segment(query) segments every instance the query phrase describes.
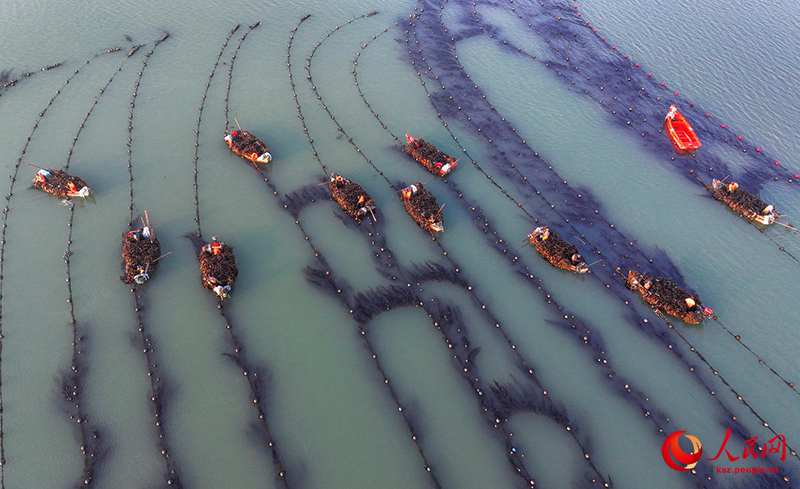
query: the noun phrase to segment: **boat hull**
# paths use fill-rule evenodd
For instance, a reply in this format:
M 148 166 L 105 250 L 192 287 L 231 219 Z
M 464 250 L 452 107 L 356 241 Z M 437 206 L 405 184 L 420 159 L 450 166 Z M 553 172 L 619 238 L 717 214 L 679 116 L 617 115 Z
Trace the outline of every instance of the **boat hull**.
M 684 151 L 694 150 L 702 146 L 696 134 L 689 123 L 673 104 L 665 118 L 665 125 L 672 144 L 678 149 Z

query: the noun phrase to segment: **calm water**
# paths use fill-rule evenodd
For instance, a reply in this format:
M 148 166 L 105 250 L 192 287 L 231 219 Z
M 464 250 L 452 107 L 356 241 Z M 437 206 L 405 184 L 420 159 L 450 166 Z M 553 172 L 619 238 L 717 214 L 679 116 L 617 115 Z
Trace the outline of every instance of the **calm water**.
M 768 368 L 790 381 L 800 381 L 796 311 L 800 276 L 800 253 L 800 236 L 774 226 L 761 234 L 684 176 L 687 158 L 671 158 L 658 134 L 643 138 L 543 63 L 557 55 L 516 14 L 536 12 L 558 31 L 565 25 L 530 2 L 426 7 L 420 14 L 413 1 L 335 2 L 150 2 L 58 3 L 5 1 L 0 7 L 0 70 L 11 70 L 9 79 L 35 71 L 0 93 L 0 166 L 13 175 L 19 160 L 61 169 L 77 136 L 68 169 L 90 182 L 96 199 L 75 205 L 70 248 L 69 207 L 29 186 L 35 170 L 21 165 L 16 183 L 5 178 L 1 191 L 9 196 L 1 277 L 3 488 L 82 487 L 87 459 L 81 451 L 80 425 L 62 390 L 78 351 L 78 401 L 87 429 L 100 432 L 93 487 L 164 487 L 169 466 L 185 488 L 294 487 L 528 487 L 508 459 L 522 466 L 540 487 L 601 487 L 603 481 L 625 488 L 790 486 L 800 475 L 797 457 L 698 462 L 702 476 L 670 470 L 660 456 L 666 434 L 681 430 L 700 438 L 706 459 L 715 456 L 729 427 L 728 451 L 738 457 L 747 437 L 758 436 L 760 445 L 780 433 L 793 448 L 800 446 L 800 397 Z M 457 41 L 458 60 L 495 108 L 535 152 L 574 188 L 593 196 L 603 217 L 651 257 L 661 250 L 720 318 L 695 328 L 675 323 L 682 337 L 617 284 L 556 270 L 520 242 L 536 225 L 465 157 L 450 178 L 464 198 L 409 160 L 365 104 L 357 89 L 391 132 L 419 134 L 453 155 L 462 152 L 433 109 L 406 52 L 408 15 L 439 15 L 454 34 L 480 24 L 485 30 Z M 797 131 L 800 7 L 791 2 L 710 3 L 627 0 L 586 0 L 577 11 L 621 54 L 597 56 L 580 73 L 609 72 L 610 63 L 637 63 L 665 86 L 662 103 L 695 104 L 795 173 L 800 171 Z M 380 208 L 378 227 L 345 225 L 334 202 L 319 201 L 302 209 L 297 222 L 261 178 L 222 143 L 229 67 L 235 51 L 228 115 L 265 140 L 275 158 L 265 175 L 280 197 L 325 177 L 304 134 L 303 122 L 323 165 L 364 185 Z M 155 276 L 141 289 L 141 324 L 154 349 L 149 369 L 131 290 L 120 282 L 120 239 L 128 223 L 131 187 L 135 216 L 147 210 L 166 253 Z M 224 318 L 200 281 L 195 252 L 186 235 L 196 233 L 193 179 L 195 134 L 202 104 L 197 166 L 202 237 L 217 236 L 235 248 L 240 274 Z M 485 138 L 462 120 L 444 113 L 447 128 L 504 190 L 537 217 L 549 212 L 546 205 L 497 167 Z M 393 183 L 423 181 L 445 205 L 445 233 L 434 242 L 411 221 L 378 169 Z M 708 130 L 698 154 L 716 155 L 744 182 L 751 166 L 767 164 L 724 143 L 723 131 Z M 409 291 L 415 298 L 360 325 L 340 297 L 376 297 L 390 285 L 394 299 Z M 800 189 L 782 177 L 766 183 L 760 193 L 793 220 L 800 216 Z M 456 269 L 472 290 L 435 280 L 411 284 L 408 270 L 427 261 Z M 715 465 L 780 467 L 782 475 L 768 479 L 714 474 Z M 307 268 L 320 267 L 318 252 L 344 293 L 328 293 L 307 280 Z M 311 14 L 295 34 L 290 59 L 302 116 L 299 120 L 287 69 L 287 45 L 303 14 Z M 508 419 L 498 423 L 483 409 L 509 392 Z M 248 379 L 255 371 L 264 382 L 259 404 L 267 419 L 260 422 Z M 203 93 L 221 47 L 236 24 L 241 24 L 223 53 L 204 102 Z M 245 355 L 248 377 L 231 357 L 234 349 L 227 324 Z M 150 370 L 158 377 L 161 431 L 156 425 Z M 590 234 L 586 246 L 614 256 L 613 245 Z M 128 125 L 134 91 L 131 184 L 128 171 Z M 599 340 L 602 357 L 581 339 L 586 329 Z M 321 103 L 307 79 L 306 60 L 319 41 L 310 66 Z M 376 228 L 392 252 L 371 247 Z M 537 58 L 504 49 L 503 39 Z M 171 35 L 146 59 L 147 53 L 165 32 Z M 263 21 L 240 45 L 241 37 L 255 21 Z M 433 75 L 445 69 L 429 54 Z M 486 241 L 484 218 L 497 235 Z M 510 244 L 507 254 L 497 252 L 497 240 Z M 445 87 L 453 96 L 473 88 Z M 518 262 L 536 279 L 517 274 Z M 634 106 L 640 95 L 619 95 Z M 64 255 L 71 251 L 68 284 Z M 358 88 L 352 74 L 358 52 Z M 588 29 L 571 22 L 568 33 Z

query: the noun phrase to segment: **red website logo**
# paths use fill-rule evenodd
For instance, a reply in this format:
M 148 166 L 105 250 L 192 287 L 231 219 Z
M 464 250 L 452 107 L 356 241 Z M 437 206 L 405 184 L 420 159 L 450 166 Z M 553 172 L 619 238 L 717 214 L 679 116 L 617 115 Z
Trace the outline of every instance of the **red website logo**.
M 691 435 L 685 435 L 692 443 L 694 452 L 687 454 L 679 445 L 679 438 L 686 431 L 679 431 L 669 435 L 662 446 L 662 455 L 665 462 L 669 467 L 677 471 L 687 471 L 693 469 L 702 456 L 702 447 L 699 439 Z M 741 459 L 754 458 L 752 459 L 765 458 L 767 454 L 780 454 L 780 460 L 784 462 L 786 455 L 786 444 L 784 435 L 777 435 L 762 446 L 757 446 L 758 436 L 746 440 L 742 456 L 734 456 L 725 448 L 731 434 L 730 428 L 728 428 L 724 439 L 716 456 L 705 460 L 716 461 L 724 451 L 729 461 L 733 462 Z M 762 467 L 726 468 L 717 466 L 716 473 L 778 473 L 778 467 L 766 468 Z
M 702 447 L 699 439 L 691 435 L 684 435 L 692 442 L 694 452 L 688 454 L 683 451 L 678 443 L 681 434 L 685 434 L 685 431 L 678 431 L 668 436 L 662 447 L 662 455 L 666 464 L 671 468 L 677 471 L 687 471 L 693 469 L 702 456 Z M 679 466 L 675 461 L 686 465 L 683 467 Z

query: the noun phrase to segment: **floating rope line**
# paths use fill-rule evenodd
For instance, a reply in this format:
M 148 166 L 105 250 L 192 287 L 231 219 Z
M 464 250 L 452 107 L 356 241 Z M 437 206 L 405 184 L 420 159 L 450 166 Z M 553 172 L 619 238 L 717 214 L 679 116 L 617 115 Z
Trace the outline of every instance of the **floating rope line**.
M 33 75 L 54 69 L 63 66 L 64 62 L 58 62 L 40 68 L 36 70 L 24 72 L 18 78 L 11 78 L 13 69 L 4 70 L 0 70 L 0 97 L 10 88 L 17 85 L 22 79 L 29 78 Z M 115 51 L 109 50 L 106 52 L 113 52 Z M 116 48 L 118 51 L 120 48 Z
M 255 366 L 246 359 L 242 343 L 234 331 L 233 323 L 228 312 L 217 299 L 217 308 L 225 322 L 225 326 L 234 352 L 226 354 L 242 372 L 250 389 L 251 399 L 258 413 L 259 425 L 263 431 L 265 442 L 265 447 L 271 454 L 273 465 L 275 466 L 279 482 L 282 487 L 289 487 L 286 470 L 280 456 L 267 419 L 267 415 L 264 405 L 266 369 Z M 198 254 L 203 243 L 200 218 L 198 184 L 199 135 L 202 112 L 212 79 L 220 62 L 221 57 L 231 38 L 241 25 L 236 25 L 231 31 L 225 41 L 218 55 L 203 93 L 199 116 L 197 121 L 194 168 L 195 210 L 197 227 L 197 235 L 191 238 L 195 246 L 195 250 Z M 249 32 L 260 25 L 260 21 L 250 26 L 248 32 L 242 36 L 241 41 L 235 49 L 234 57 Z
M 213 68 L 210 73 L 202 95 L 202 100 L 199 109 L 195 133 L 194 177 L 194 181 L 193 186 L 194 190 L 195 220 L 197 227 L 196 235 L 199 239 L 202 233 L 201 229 L 200 218 L 198 175 L 199 145 L 200 127 L 202 120 L 203 111 L 210 86 L 219 64 L 221 58 L 229 42 L 233 35 L 239 28 L 241 24 L 237 24 L 230 32 L 223 43 L 218 54 Z
M 271 453 L 273 463 L 277 470 L 278 479 L 282 487 L 290 487 L 286 472 L 268 423 L 266 410 L 263 406 L 265 394 L 265 388 L 264 379 L 268 378 L 264 368 L 255 367 L 247 360 L 241 343 L 234 332 L 229 314 L 222 304 L 218 303 L 220 314 L 226 322 L 225 327 L 229 334 L 233 349 L 233 354 L 225 354 L 230 357 L 246 379 L 252 395 L 252 402 L 256 407 L 262 430 L 263 429 L 267 447 Z
M 301 108 L 299 101 L 293 74 L 291 59 L 291 51 L 296 33 L 299 28 L 310 16 L 310 14 L 306 14 L 301 19 L 297 26 L 291 30 L 287 47 L 287 67 L 289 74 L 289 81 L 299 118 L 303 127 L 303 131 L 310 145 L 314 157 L 322 169 L 322 170 L 326 177 L 329 177 L 329 173 L 320 158 L 317 150 L 312 139 L 311 138 Z
M 702 354 L 698 352 L 674 326 L 660 311 L 656 311 L 669 325 L 684 342 L 688 346 L 690 346 L 691 350 L 697 354 L 700 359 L 720 380 L 736 397 L 742 404 L 746 406 L 753 415 L 759 420 L 763 427 L 767 428 L 775 437 L 779 436 L 772 426 L 735 390 L 732 386 L 705 358 Z M 790 446 L 788 442 L 784 442 L 786 446 L 789 450 L 791 455 L 800 461 L 800 456 L 795 449 Z M 784 481 L 788 482 L 788 477 L 783 475 Z M 712 389 L 709 394 L 716 395 Z M 731 419 L 736 420 L 735 415 Z
M 130 289 L 133 296 L 134 307 L 138 328 L 141 349 L 145 357 L 147 365 L 147 373 L 150 383 L 152 407 L 158 439 L 157 445 L 165 464 L 165 480 L 167 485 L 180 489 L 183 485 L 177 471 L 176 465 L 172 459 L 164 426 L 164 408 L 162 400 L 167 389 L 164 376 L 156 357 L 154 340 L 147 326 L 142 313 L 142 303 L 144 299 L 144 292 L 140 290 L 135 282 Z M 141 68 L 134 83 L 134 89 L 131 96 L 128 123 L 127 152 L 128 156 L 127 167 L 129 175 L 129 193 L 130 199 L 128 228 L 133 227 L 135 202 L 134 197 L 134 183 L 132 161 L 133 124 L 135 117 L 136 100 L 144 73 L 151 57 L 158 46 L 170 36 L 166 34 L 159 39 L 155 41 L 152 48 L 145 54 Z
M 170 36 L 166 32 L 161 38 L 155 41 L 152 48 L 145 54 L 141 68 L 134 83 L 134 90 L 131 97 L 127 128 L 128 136 L 126 144 L 128 157 L 127 166 L 129 177 L 129 202 L 129 216 L 128 227 L 133 226 L 134 216 L 134 193 L 133 182 L 132 159 L 132 147 L 133 125 L 135 112 L 136 100 L 143 75 L 148 65 L 149 60 L 158 46 Z
M 84 366 L 84 336 L 80 333 L 75 314 L 72 287 L 71 268 L 70 264 L 74 217 L 74 205 L 73 201 L 68 201 L 70 209 L 67 225 L 68 229 L 67 249 L 63 256 L 66 267 L 66 280 L 68 291 L 69 321 L 72 326 L 73 335 L 72 344 L 73 350 L 71 370 L 63 380 L 62 387 L 65 401 L 70 404 L 73 411 L 68 417 L 77 424 L 81 443 L 80 449 L 84 457 L 84 462 L 82 478 L 82 485 L 87 487 L 92 485 L 94 478 L 94 472 L 101 455 L 102 445 L 100 440 L 102 432 L 96 427 L 92 425 L 80 401 L 80 394 L 84 386 L 81 374 Z
M 387 128 L 385 122 L 381 121 L 377 114 L 371 108 L 369 103 L 365 99 L 364 101 L 366 106 L 369 108 L 372 113 L 381 123 L 384 129 L 386 129 L 392 137 L 396 140 L 398 139 L 391 130 Z M 645 408 L 643 404 L 640 399 L 637 399 L 637 403 L 639 403 L 645 413 L 645 415 L 649 417 L 655 421 L 655 417 L 650 415 L 653 414 Z M 520 271 L 517 272 L 524 276 L 528 276 L 533 279 L 536 278 L 529 274 L 530 267 L 525 267 L 526 270 Z M 596 349 L 595 352 L 599 354 L 601 358 L 597 358 L 598 362 L 602 361 L 604 364 L 608 364 L 606 360 L 602 358 L 605 352 L 603 351 L 598 352 Z M 458 197 L 462 197 L 462 192 L 453 186 L 455 185 L 450 184 L 450 188 L 458 193 Z M 512 266 L 516 262 L 519 255 L 514 255 L 514 258 L 509 260 L 512 262 Z M 357 66 L 358 60 L 359 55 L 360 57 L 361 52 L 359 52 L 356 57 L 353 67 Z M 628 384 L 624 384 L 624 391 L 632 392 L 631 391 Z M 357 75 L 357 70 L 354 68 L 354 77 L 356 81 L 356 85 L 358 86 Z M 511 255 L 507 253 L 509 249 L 503 249 L 502 252 L 510 258 Z M 386 29 L 377 36 L 373 36 L 373 41 L 379 36 L 386 32 Z M 359 85 L 359 92 L 363 99 L 364 97 L 363 92 Z M 488 227 L 488 222 L 484 219 L 478 218 L 478 220 L 485 220 L 484 226 Z M 503 242 L 503 238 L 500 238 L 499 241 L 496 241 L 495 244 L 496 245 Z M 609 378 L 613 377 L 613 370 L 608 369 L 610 370 Z M 477 226 L 486 233 L 488 229 L 484 228 L 482 229 L 482 226 Z M 588 337 L 584 335 L 584 341 L 588 343 L 587 341 Z M 659 429 L 663 434 L 663 428 L 659 425 Z M 362 45 L 362 48 L 366 48 L 368 46 L 366 45 Z M 573 324 L 571 329 L 575 329 L 575 325 Z M 443 122 L 443 123 L 447 129 L 447 124 Z M 476 212 L 474 207 L 470 209 Z M 537 289 L 542 290 L 541 285 Z M 559 306 L 557 306 L 559 310 L 563 309 Z M 458 139 L 453 135 L 454 140 Z M 548 303 L 551 303 L 551 300 L 547 300 Z M 541 278 L 537 280 L 541 283 Z M 548 299 L 550 296 L 548 293 L 547 295 Z M 492 234 L 497 235 L 494 231 Z M 482 211 L 478 210 L 477 212 L 479 213 Z M 568 316 L 564 316 L 565 320 Z M 449 127 L 447 131 L 450 131 Z M 625 304 L 628 304 L 627 300 Z M 704 384 L 705 386 L 705 382 L 701 382 Z M 670 418 L 664 418 L 668 420 Z M 496 183 L 494 184 L 499 187 Z M 656 422 L 656 423 L 658 427 L 658 423 Z M 424 87 L 424 81 L 423 84 Z M 587 331 L 588 334 L 588 328 Z
M 547 392 L 525 360 L 517 350 L 515 344 L 499 325 L 499 321 L 490 313 L 486 307 L 485 302 L 479 299 L 471 287 L 467 287 L 476 303 L 495 325 L 508 345 L 514 352 L 523 371 L 527 371 L 529 377 L 540 393 L 543 393 L 542 402 L 553 412 L 558 414 L 552 417 L 566 428 L 570 426 L 567 416 L 559 412 L 552 400 L 547 396 Z M 308 59 L 307 68 L 308 76 L 307 78 L 313 92 L 330 118 L 354 149 L 384 179 L 393 191 L 399 188 L 390 181 L 383 172 L 379 170 L 358 146 L 347 132 L 336 119 L 323 99 L 313 81 L 313 76 L 311 70 L 311 62 L 316 51 L 321 45 L 321 41 L 312 50 Z M 586 444 L 579 439 L 575 431 L 570 428 L 569 432 L 583 451 L 584 455 L 596 477 L 592 482 L 597 482 L 597 478 L 605 484 L 608 484 L 598 470 L 589 456 Z M 447 252 L 435 238 L 433 240 L 440 248 L 444 256 L 447 256 Z M 460 270 L 450 257 L 446 258 L 456 271 Z M 338 27 L 326 35 L 326 39 L 340 28 Z M 533 484 L 533 479 L 529 476 L 524 476 L 529 483 Z M 497 420 L 498 424 L 503 421 Z
M 229 68 L 227 88 L 226 92 L 224 112 L 225 112 L 225 130 L 227 131 L 230 125 L 229 118 L 229 105 L 232 75 L 237 54 L 245 40 L 252 30 L 259 26 L 262 23 L 259 21 L 254 24 L 250 25 L 248 31 L 240 37 L 239 42 L 233 51 Z
M 96 427 L 92 426 L 85 411 L 81 405 L 80 394 L 84 387 L 81 374 L 83 369 L 84 341 L 84 335 L 80 333 L 75 314 L 72 285 L 71 266 L 75 208 L 74 202 L 68 199 L 69 214 L 67 222 L 68 231 L 67 248 L 63 256 L 66 267 L 66 278 L 68 293 L 69 314 L 73 335 L 72 345 L 73 351 L 71 371 L 65 379 L 63 387 L 66 402 L 72 405 L 73 412 L 69 418 L 77 423 L 79 430 L 81 442 L 81 450 L 84 456 L 83 485 L 88 487 L 93 483 L 95 469 L 101 454 L 101 431 Z M 93 111 L 108 88 L 127 62 L 141 46 L 134 46 L 121 62 L 113 74 L 99 91 L 98 95 L 94 99 L 91 107 L 80 124 L 69 148 L 65 165 L 64 172 L 68 170 L 75 147 L 81 133 Z
M 4 337 L 2 326 L 3 288 L 4 284 L 5 248 L 7 237 L 10 203 L 13 193 L 20 166 L 40 122 L 56 99 L 69 84 L 92 60 L 88 59 L 68 76 L 63 84 L 48 101 L 37 117 L 15 164 L 12 173 L 8 176 L 11 182 L 9 190 L 5 197 L 7 203 L 3 210 L 2 223 L 2 231 L 0 235 L 0 489 L 5 489 L 5 468 L 7 461 L 5 456 L 4 423 L 4 411 L 2 385 L 2 350 Z M 108 53 L 120 51 L 116 50 L 107 50 Z M 93 57 L 101 56 L 102 53 Z

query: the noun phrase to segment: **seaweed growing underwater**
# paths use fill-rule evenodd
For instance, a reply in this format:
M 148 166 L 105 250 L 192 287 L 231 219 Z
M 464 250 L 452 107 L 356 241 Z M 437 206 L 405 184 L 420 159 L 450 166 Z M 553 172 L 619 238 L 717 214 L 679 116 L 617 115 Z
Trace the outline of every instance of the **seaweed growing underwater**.
M 330 111 L 327 106 L 325 102 L 320 95 L 311 75 L 310 64 L 309 60 L 309 75 L 308 79 L 312 86 L 312 89 L 317 97 L 317 98 L 322 104 L 323 109 L 327 112 L 331 119 L 336 123 L 338 130 L 343 132 L 349 142 L 353 145 L 356 150 L 368 163 L 374 167 L 371 161 L 357 145 L 353 141 L 353 140 L 347 133 L 341 125 L 337 122 L 335 117 Z M 503 245 L 503 241 L 502 237 L 499 241 L 494 241 L 498 248 L 504 248 L 502 250 L 504 254 L 508 252 L 507 245 Z M 482 231 L 487 234 L 489 230 L 493 235 L 497 236 L 497 232 L 492 230 L 489 228 Z M 733 417 L 732 413 L 726 408 L 724 404 L 720 403 L 721 407 Z M 530 275 L 528 267 L 527 271 L 522 271 L 521 273 L 523 276 Z M 485 226 L 489 227 L 488 221 L 484 218 L 480 218 L 477 220 L 481 220 L 485 221 Z M 762 418 L 750 408 L 753 413 L 763 422 Z M 392 183 L 387 180 L 387 183 L 393 188 L 397 186 L 392 184 Z M 740 427 L 742 434 L 746 433 L 746 430 Z M 625 388 L 620 390 L 626 390 L 630 391 L 626 383 Z M 517 255 L 514 255 L 513 261 L 518 260 Z M 386 129 L 385 122 L 381 121 L 382 124 L 385 130 Z M 375 168 L 378 172 L 382 174 L 379 169 Z M 482 212 L 478 210 L 479 215 Z M 649 412 L 646 412 L 646 415 L 649 415 Z M 313 59 L 313 51 L 311 56 Z M 354 71 L 358 69 L 354 67 Z M 365 104 L 369 107 L 369 103 Z M 448 255 L 444 251 L 445 256 Z M 574 329 L 575 327 L 573 324 L 572 328 Z M 316 46 L 319 47 L 319 42 Z M 742 396 L 739 396 L 740 401 Z M 765 423 L 764 424 L 765 426 L 769 426 Z M 355 64 L 357 67 L 357 60 Z M 473 207 L 472 209 L 474 212 L 475 210 Z M 377 36 L 373 36 L 373 40 L 374 38 Z M 358 85 L 357 81 L 355 85 Z M 373 111 L 373 114 L 377 116 Z M 458 197 L 461 197 L 460 193 Z M 549 294 L 546 296 L 549 298 Z M 559 311 L 561 308 L 559 305 Z M 670 344 L 670 350 L 672 347 Z M 717 374 L 716 370 L 714 374 Z M 700 382 L 703 383 L 702 379 Z M 730 388 L 730 385 L 727 386 Z M 552 301 L 548 301 L 548 303 Z M 647 322 L 645 319 L 645 323 Z M 736 393 L 735 391 L 732 392 Z M 383 250 L 383 248 L 380 249 Z M 530 277 L 533 278 L 533 276 Z
M 276 469 L 278 483 L 284 487 L 290 487 L 290 478 L 285 469 L 285 462 L 280 455 L 271 431 L 265 405 L 267 396 L 265 381 L 267 374 L 266 368 L 256 364 L 246 356 L 243 343 L 240 337 L 235 331 L 230 313 L 223 305 L 221 300 L 217 297 L 217 307 L 225 323 L 232 351 L 224 354 L 231 359 L 246 379 L 252 397 L 251 400 L 258 413 L 258 420 L 255 424 L 258 439 L 262 441 L 264 450 L 271 454 L 272 462 Z M 193 244 L 194 252 L 199 253 L 204 242 L 201 231 L 198 177 L 199 145 L 200 125 L 207 95 L 221 58 L 231 38 L 240 26 L 236 25 L 230 32 L 222 45 L 206 84 L 199 110 L 197 121 L 194 164 L 195 216 L 197 231 L 195 235 L 187 235 Z M 260 25 L 260 21 L 249 26 L 248 30 L 242 36 L 232 55 L 234 59 L 243 42 L 251 31 Z M 229 79 L 233 75 L 229 73 Z
M 556 216 L 563 220 L 569 225 L 571 219 L 563 217 L 558 210 L 552 211 L 555 207 L 555 204 L 543 197 L 544 202 L 537 205 L 537 210 L 535 215 L 528 211 L 526 207 L 516 199 L 502 186 L 484 169 L 470 155 L 467 149 L 463 147 L 453 132 L 448 126 L 441 112 L 437 115 L 447 131 L 453 139 L 456 145 L 460 147 L 466 156 L 472 159 L 473 166 L 486 176 L 495 188 L 499 190 L 524 213 L 536 223 L 542 222 L 551 222 L 550 212 L 555 212 Z M 606 287 L 609 287 L 607 280 L 611 280 L 610 284 L 615 286 L 614 292 L 627 304 L 626 295 L 624 291 L 620 289 L 621 282 L 618 278 L 624 278 L 619 272 L 619 267 L 611 266 L 607 268 L 607 272 L 611 277 L 604 277 L 603 280 L 606 284 Z M 740 336 L 734 334 L 714 315 L 713 320 L 718 324 L 733 338 L 738 342 L 762 364 L 766 364 L 762 357 L 756 353 L 747 345 L 742 341 Z M 679 272 L 669 262 L 665 268 L 662 264 L 667 261 L 666 257 L 657 258 L 658 262 L 658 268 L 661 274 L 678 278 L 682 283 L 682 278 Z M 429 62 L 425 73 L 444 89 L 446 83 L 448 79 L 446 75 L 438 76 L 442 71 L 434 70 Z M 493 149 L 498 145 L 491 139 L 484 135 L 488 142 L 488 149 L 491 153 L 493 159 L 497 160 L 501 160 L 505 157 L 505 153 L 501 150 Z M 371 107 L 364 96 L 363 92 L 359 86 L 359 93 L 364 100 L 365 104 L 381 124 L 384 129 L 396 140 L 399 138 L 387 127 L 386 122 L 381 120 Z M 409 32 L 412 32 L 415 39 L 414 45 L 420 45 L 418 35 L 414 21 L 412 20 L 409 25 L 410 29 L 406 30 L 406 44 L 410 46 Z M 771 366 L 768 366 L 771 372 L 786 385 L 791 388 L 794 392 L 800 394 L 793 383 L 788 380 Z M 428 97 L 433 99 L 432 94 L 437 93 L 431 91 L 425 83 L 421 72 L 417 70 L 417 74 L 421 81 L 422 86 L 428 95 Z M 473 121 L 467 110 L 463 110 L 468 114 L 459 116 L 459 120 L 463 122 L 465 117 L 467 121 Z M 695 351 L 694 346 L 689 343 L 685 336 L 680 335 L 680 339 L 687 344 L 691 351 Z M 454 183 L 448 183 L 449 187 L 461 197 L 463 193 L 455 187 Z M 582 193 L 577 194 L 578 198 L 591 198 L 587 191 L 581 189 Z M 709 369 L 717 375 L 717 371 L 706 359 L 701 357 L 702 361 L 708 365 Z M 416 65 L 420 54 L 422 50 L 418 49 L 416 54 L 417 56 L 416 60 L 412 60 L 412 65 Z M 795 260 L 797 260 L 794 256 L 782 247 L 779 249 L 786 253 Z M 354 65 L 354 76 L 356 79 L 356 84 L 358 87 L 357 74 L 357 70 Z M 503 117 L 498 121 L 494 121 L 503 124 L 508 124 Z M 668 321 L 666 322 L 670 329 L 675 329 L 674 325 Z M 478 127 L 478 134 L 483 134 L 487 132 Z M 647 261 L 653 265 L 655 259 L 651 258 Z M 634 246 L 635 239 L 626 244 Z M 422 55 L 422 60 L 423 66 L 427 58 Z M 487 112 L 496 112 L 493 106 L 490 105 L 491 110 Z M 360 53 L 356 57 L 355 63 L 356 67 Z M 773 238 L 769 237 L 775 244 L 779 244 Z M 515 168 L 516 164 L 510 164 L 510 168 Z M 564 226 L 571 227 L 576 233 L 577 231 L 574 226 Z M 479 87 L 470 81 L 475 89 Z M 409 50 L 409 55 L 415 54 L 413 51 Z M 503 136 L 502 140 L 507 140 L 508 136 Z M 523 177 L 523 181 L 528 182 L 527 177 Z M 601 266 L 601 272 L 606 266 L 605 264 Z M 515 133 L 516 131 L 513 127 L 510 132 Z M 534 156 L 538 158 L 539 154 L 534 152 Z M 495 244 L 499 247 L 502 240 Z M 457 110 L 461 111 L 463 107 L 459 106 Z M 537 189 L 537 195 L 541 195 L 541 192 Z M 617 242 L 612 242 L 612 246 L 616 246 Z M 760 418 L 751 407 L 751 411 Z M 549 179 L 543 183 L 550 184 Z M 454 59 L 458 59 L 458 55 L 454 55 Z M 595 210 L 595 214 L 599 214 L 599 210 Z M 463 65 L 458 68 L 463 71 Z M 453 45 L 453 52 L 455 52 L 455 46 Z M 598 248 L 597 253 L 600 254 L 601 252 Z M 442 72 L 447 73 L 447 68 Z M 552 170 L 552 165 L 547 168 Z M 614 229 L 614 224 L 609 226 Z M 585 238 L 585 235 L 581 235 L 581 238 Z M 433 58 L 439 60 L 438 56 Z M 373 35 L 373 40 L 377 37 Z M 469 78 L 468 73 L 465 78 Z M 485 99 L 485 94 L 481 97 Z M 505 164 L 501 162 L 501 167 Z M 742 397 L 735 393 L 737 397 Z M 452 95 L 448 98 L 453 99 Z M 648 268 L 653 268 L 656 266 L 652 266 Z M 454 41 L 453 37 L 450 42 Z M 366 48 L 366 44 L 362 47 Z M 528 192 L 527 196 L 531 196 Z M 473 212 L 476 210 L 471 208 Z M 587 220 L 583 217 L 583 221 Z M 530 267 L 526 267 L 528 271 Z M 566 186 L 566 181 L 563 182 Z M 500 250 L 506 253 L 507 251 Z M 626 259 L 629 256 L 625 255 Z
M 180 489 L 183 485 L 173 458 L 165 426 L 165 408 L 171 387 L 160 365 L 156 352 L 156 343 L 144 317 L 145 291 L 134 282 L 130 289 L 133 296 L 134 308 L 139 334 L 135 345 L 143 352 L 146 362 L 146 368 L 150 384 L 152 409 L 158 438 L 157 445 L 165 465 L 165 474 L 164 479 L 167 485 Z M 153 47 L 144 56 L 140 70 L 135 81 L 131 97 L 127 129 L 128 133 L 127 146 L 127 165 L 129 180 L 129 218 L 127 229 L 131 228 L 134 223 L 134 211 L 135 207 L 133 165 L 133 133 L 136 105 L 136 99 L 139 92 L 142 80 L 150 59 L 161 43 L 170 36 L 166 34 L 153 43 Z

